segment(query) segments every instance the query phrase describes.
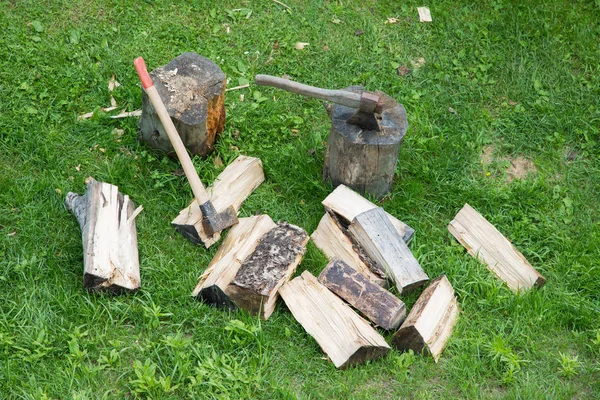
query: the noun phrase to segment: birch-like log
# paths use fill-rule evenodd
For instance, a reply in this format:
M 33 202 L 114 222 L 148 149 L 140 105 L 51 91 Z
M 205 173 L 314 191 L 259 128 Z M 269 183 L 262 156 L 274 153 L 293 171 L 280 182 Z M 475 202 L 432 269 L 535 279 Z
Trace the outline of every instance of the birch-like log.
M 401 295 L 425 283 L 429 278 L 407 246 L 404 240 L 400 237 L 382 208 L 373 208 L 356 216 L 349 227 L 349 231 L 355 239 L 372 259 L 382 267 L 388 278 L 394 281 Z
M 421 353 L 424 349 L 433 356 L 436 363 L 439 359 L 440 355 L 447 343 L 459 315 L 459 307 L 452 286 L 444 274 L 434 280 L 423 292 L 411 310 L 408 316 L 400 328 L 394 335 L 392 341 L 392 346 L 403 351 L 411 349 L 417 353 Z
M 338 369 L 342 369 L 384 356 L 388 353 L 389 347 L 385 340 L 367 321 L 362 318 L 338 297 L 321 284 L 307 270 L 278 290 L 294 317 L 317 342 Z
M 217 212 L 221 213 L 231 206 L 238 212 L 245 199 L 265 180 L 261 159 L 241 155 L 234 160 L 217 178 L 213 184 L 206 189 L 211 195 L 211 200 Z M 202 225 L 202 215 L 197 201 L 193 200 L 189 206 L 180 212 L 178 216 L 172 221 L 172 225 L 185 237 L 196 244 L 202 243 L 207 249 L 219 240 L 221 233 L 216 233 L 212 236 L 207 236 Z
M 449 231 L 467 250 L 469 254 L 485 264 L 487 268 L 507 284 L 509 288 L 515 292 L 543 286 L 547 280 L 535 270 L 522 254 L 512 244 L 509 240 L 505 237 L 479 213 L 468 204 L 465 204 L 448 226 Z
M 89 290 L 104 290 L 118 293 L 126 291 L 134 291 L 140 287 L 140 275 L 135 218 L 141 210 L 141 206 L 135 209 L 134 205 L 127 195 L 120 193 L 117 186 L 96 181 L 90 178 L 87 187 L 87 191 L 83 196 L 70 192 L 66 195 L 65 204 L 67 209 L 74 214 L 80 225 L 82 232 L 84 267 L 84 286 Z
M 277 226 L 267 214 L 245 218 L 240 218 L 238 223 L 232 227 L 209 265 L 201 276 L 198 284 L 191 295 L 209 304 L 234 310 L 237 306 L 226 293 L 227 288 L 232 280 L 236 275 L 242 263 L 254 250 L 265 233 Z
M 347 225 L 351 223 L 357 215 L 372 209 L 377 208 L 377 206 L 356 192 L 342 184 L 340 184 L 337 188 L 324 199 L 322 203 L 327 210 L 334 213 L 344 221 Z M 414 235 L 414 229 L 386 212 L 386 215 L 402 239 L 408 244 Z

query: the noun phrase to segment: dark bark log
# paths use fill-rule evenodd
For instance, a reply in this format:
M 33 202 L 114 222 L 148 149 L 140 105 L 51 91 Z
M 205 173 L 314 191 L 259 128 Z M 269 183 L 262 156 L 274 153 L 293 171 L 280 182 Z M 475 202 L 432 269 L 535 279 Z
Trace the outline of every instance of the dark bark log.
M 309 237 L 303 229 L 281 221 L 277 226 L 265 234 L 252 254 L 246 258 L 236 275 L 226 290 L 227 295 L 241 308 L 266 320 L 270 316 L 274 309 L 277 296 L 277 290 L 290 279 L 303 256 Z
M 319 276 L 319 282 L 325 286 L 334 293 L 346 301 L 360 312 L 371 321 L 382 328 L 388 330 L 397 329 L 406 316 L 406 308 L 403 302 L 386 290 L 369 281 L 367 277 L 350 267 L 341 260 L 333 259 L 324 269 Z

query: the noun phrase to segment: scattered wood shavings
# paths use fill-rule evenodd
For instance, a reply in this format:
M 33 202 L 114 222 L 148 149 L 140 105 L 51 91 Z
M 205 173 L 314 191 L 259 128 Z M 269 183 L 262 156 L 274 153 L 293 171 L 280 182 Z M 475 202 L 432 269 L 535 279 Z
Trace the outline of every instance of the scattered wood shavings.
M 226 93 L 228 91 L 240 90 L 239 89 L 247 88 L 249 87 L 249 83 L 247 83 L 245 84 L 226 89 Z
M 108 88 L 110 93 L 111 91 L 110 102 L 112 107 L 116 107 L 117 105 L 116 101 L 112 95 L 112 93 L 116 87 L 117 87 L 121 86 L 119 82 L 117 80 L 116 82 L 115 74 L 113 74 L 108 84 Z
M 78 120 L 88 119 L 92 117 L 94 114 L 94 112 L 91 112 L 78 116 Z M 115 110 L 118 107 L 116 106 L 112 106 L 110 107 L 105 108 L 103 107 L 99 109 L 103 111 L 106 112 L 107 112 Z
M 309 46 L 309 43 L 303 42 L 297 42 L 294 44 L 294 48 L 298 50 L 302 50 L 307 46 Z
M 271 0 L 274 2 L 286 8 L 290 11 L 292 10 L 289 6 L 282 2 L 278 0 Z
M 415 60 L 413 60 L 411 61 L 411 65 L 416 69 L 420 68 L 425 65 L 426 60 L 422 57 L 420 57 Z
M 432 22 L 432 19 L 430 11 L 427 7 L 418 7 L 417 10 L 419 15 L 420 21 L 421 22 Z
M 142 115 L 142 110 L 134 110 L 136 111 L 126 112 L 114 116 L 110 116 L 110 118 L 114 119 L 130 117 L 138 117 Z
M 395 24 L 399 22 L 399 19 L 398 19 L 394 17 L 389 17 L 389 19 L 388 17 L 384 23 L 387 24 Z

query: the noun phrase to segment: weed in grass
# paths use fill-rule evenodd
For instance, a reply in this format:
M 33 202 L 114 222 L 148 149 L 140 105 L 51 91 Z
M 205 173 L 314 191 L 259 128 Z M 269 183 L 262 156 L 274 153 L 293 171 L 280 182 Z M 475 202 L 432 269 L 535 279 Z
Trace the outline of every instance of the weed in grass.
M 559 357 L 560 366 L 557 368 L 560 374 L 565 377 L 574 377 L 578 375 L 581 367 L 581 364 L 578 359 L 578 355 L 570 355 L 565 353 L 559 352 L 560 359 Z

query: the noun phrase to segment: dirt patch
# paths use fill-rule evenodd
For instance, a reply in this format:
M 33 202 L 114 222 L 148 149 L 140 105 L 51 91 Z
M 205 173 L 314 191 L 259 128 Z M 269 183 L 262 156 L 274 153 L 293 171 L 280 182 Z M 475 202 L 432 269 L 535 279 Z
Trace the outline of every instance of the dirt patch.
M 495 147 L 492 145 L 484 147 L 482 154 L 480 156 L 480 162 L 484 167 L 486 176 L 492 176 L 490 169 L 497 169 L 498 172 L 504 171 L 506 182 L 509 183 L 516 179 L 524 179 L 531 173 L 538 172 L 533 162 L 520 155 L 516 157 L 503 156 L 501 157 L 495 155 L 496 151 Z M 500 175 L 500 174 L 497 173 L 493 176 Z
M 485 165 L 487 165 L 491 164 L 494 159 L 494 154 L 495 150 L 494 146 L 489 145 L 485 147 L 480 157 L 480 162 Z
M 504 158 L 510 162 L 510 166 L 507 170 L 507 176 L 506 180 L 510 183 L 515 179 L 524 179 L 529 174 L 538 171 L 532 161 L 526 159 L 520 155 L 517 157 L 512 159 L 510 158 Z

